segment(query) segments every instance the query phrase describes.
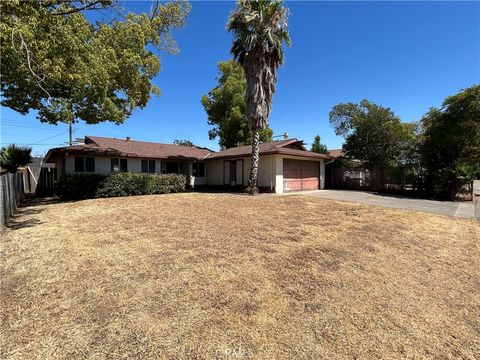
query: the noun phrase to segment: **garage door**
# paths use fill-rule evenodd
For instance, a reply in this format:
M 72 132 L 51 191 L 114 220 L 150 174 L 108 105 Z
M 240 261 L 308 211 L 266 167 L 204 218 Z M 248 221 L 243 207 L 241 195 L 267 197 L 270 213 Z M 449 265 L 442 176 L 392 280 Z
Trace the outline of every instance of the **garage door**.
M 307 190 L 315 190 L 319 189 L 319 162 L 313 161 L 294 160 L 288 159 L 283 159 L 283 166 L 284 192 Z

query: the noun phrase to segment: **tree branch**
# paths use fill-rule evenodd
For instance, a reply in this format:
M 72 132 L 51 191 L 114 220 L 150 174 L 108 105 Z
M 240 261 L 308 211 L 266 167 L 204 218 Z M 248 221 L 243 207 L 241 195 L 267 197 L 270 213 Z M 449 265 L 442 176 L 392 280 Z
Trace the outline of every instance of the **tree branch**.
M 108 8 L 112 6 L 112 4 L 106 6 L 105 1 L 101 0 L 95 0 L 89 3 L 88 4 L 85 0 L 83 6 L 79 6 L 77 7 L 73 6 L 72 8 L 64 10 L 59 10 L 57 9 L 58 10 L 50 13 L 53 15 L 67 15 L 76 13 L 87 10 L 93 10 L 104 9 Z M 96 6 L 99 5 L 100 3 L 100 6 Z

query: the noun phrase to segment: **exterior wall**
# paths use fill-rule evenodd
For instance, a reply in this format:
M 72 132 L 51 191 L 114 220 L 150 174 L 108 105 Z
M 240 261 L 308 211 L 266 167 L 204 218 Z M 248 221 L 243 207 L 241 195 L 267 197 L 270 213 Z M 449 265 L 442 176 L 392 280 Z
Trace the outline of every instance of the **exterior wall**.
M 236 184 L 246 186 L 250 175 L 251 159 L 250 157 L 242 157 L 224 160 L 216 160 L 206 161 L 206 184 L 218 186 L 221 185 L 229 185 L 230 171 L 229 161 L 243 160 L 241 162 L 237 162 L 236 177 Z M 258 186 L 267 189 L 274 190 L 276 186 L 276 179 L 275 175 L 276 171 L 276 162 L 275 155 L 260 156 L 258 179 Z
M 275 158 L 276 167 L 275 168 L 275 193 L 280 194 L 282 194 L 284 190 L 283 189 L 283 157 L 277 155 Z
M 65 172 L 65 161 L 64 161 L 60 159 L 56 159 L 55 164 L 55 168 L 57 169 L 56 173 L 57 179 L 55 180 L 58 180 Z
M 279 155 L 263 155 L 265 156 L 260 156 L 258 174 L 258 185 L 259 187 L 273 191 L 276 189 L 276 158 Z M 251 164 L 251 157 L 247 157 L 243 158 L 244 172 L 243 170 L 244 176 L 243 182 L 245 186 L 248 184 L 250 174 Z
M 196 177 L 192 176 L 192 161 L 179 161 L 179 171 L 187 177 L 187 185 L 206 185 L 206 177 Z M 74 174 L 75 172 L 74 164 L 75 164 L 74 160 L 75 156 L 68 156 L 65 161 L 59 160 L 56 161 L 57 172 L 59 177 L 64 174 Z M 111 157 L 95 157 L 95 173 L 100 174 L 111 174 Z M 127 168 L 128 172 L 137 173 L 142 173 L 141 164 L 141 160 L 150 160 L 152 159 L 131 158 L 127 158 Z M 156 158 L 155 168 L 157 175 L 166 172 L 166 162 Z M 205 170 L 207 172 L 206 167 Z
M 325 187 L 325 161 L 323 160 L 321 160 L 320 167 L 320 189 L 324 189 Z
M 250 173 L 251 161 L 251 157 L 242 157 L 233 159 L 205 161 L 205 177 L 196 177 L 192 176 L 192 161 L 183 161 L 179 162 L 179 169 L 181 173 L 187 176 L 187 185 L 212 185 L 216 186 L 229 185 L 224 183 L 225 179 L 229 180 L 229 170 L 228 161 L 233 160 L 244 160 L 237 163 L 236 175 L 236 184 L 240 184 L 247 185 Z M 325 167 L 324 160 L 314 160 L 297 157 L 278 155 L 265 155 L 260 157 L 258 179 L 258 186 L 262 188 L 271 190 L 278 194 L 283 194 L 283 159 L 301 159 L 319 162 L 320 172 L 320 188 L 324 190 L 325 184 Z M 69 156 L 63 161 L 57 160 L 56 164 L 57 172 L 60 177 L 63 173 L 70 174 L 75 173 L 74 168 L 74 156 Z M 95 157 L 95 173 L 106 174 L 111 174 L 111 157 Z M 137 173 L 141 173 L 141 158 L 127 158 L 127 168 L 129 172 Z M 156 159 L 156 173 L 162 173 L 166 171 L 166 162 Z
M 224 164 L 223 160 L 213 160 L 211 161 L 206 161 L 205 163 L 206 177 L 206 184 L 209 185 L 224 185 L 224 181 L 223 170 Z

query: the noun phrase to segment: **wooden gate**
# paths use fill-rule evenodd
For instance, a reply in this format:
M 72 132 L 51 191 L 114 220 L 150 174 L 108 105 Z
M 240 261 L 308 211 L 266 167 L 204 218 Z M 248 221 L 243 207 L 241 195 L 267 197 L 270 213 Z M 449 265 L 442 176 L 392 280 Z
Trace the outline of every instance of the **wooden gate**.
M 56 168 L 41 168 L 41 169 L 36 190 L 36 194 L 43 196 L 53 195 L 55 188 L 56 172 Z

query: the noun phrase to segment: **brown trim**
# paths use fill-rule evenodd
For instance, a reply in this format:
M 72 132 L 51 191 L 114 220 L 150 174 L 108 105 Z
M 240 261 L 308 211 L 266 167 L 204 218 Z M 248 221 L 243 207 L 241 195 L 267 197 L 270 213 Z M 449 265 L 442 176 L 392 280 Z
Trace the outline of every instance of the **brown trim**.
M 334 158 L 324 154 L 320 154 L 308 151 L 299 150 L 291 149 L 280 148 L 276 149 L 262 152 L 260 152 L 260 156 L 269 155 L 276 155 L 278 154 L 299 157 L 317 159 L 326 159 L 330 160 Z M 220 156 L 209 157 L 204 159 L 204 161 L 214 160 L 235 159 L 246 157 L 250 157 L 252 153 L 248 152 L 250 153 L 239 154 Z

